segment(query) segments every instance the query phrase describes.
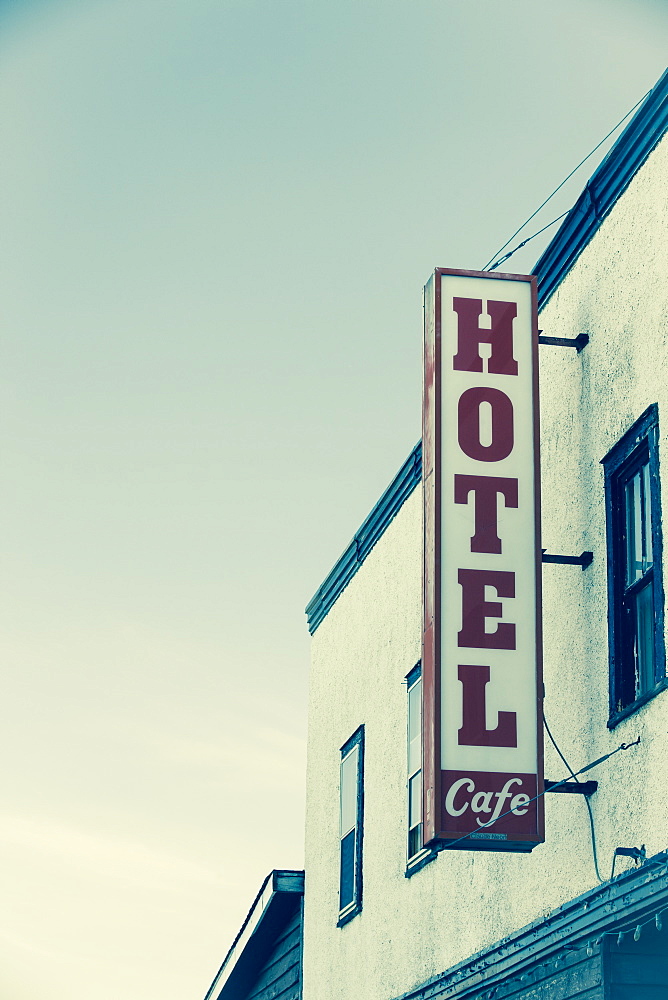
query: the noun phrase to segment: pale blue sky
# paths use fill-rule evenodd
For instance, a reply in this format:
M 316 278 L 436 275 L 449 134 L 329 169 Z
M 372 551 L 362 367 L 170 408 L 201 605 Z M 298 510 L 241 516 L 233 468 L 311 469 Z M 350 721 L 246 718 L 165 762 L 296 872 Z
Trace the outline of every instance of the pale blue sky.
M 573 167 L 654 83 L 664 69 L 668 21 L 663 3 L 635 0 L 471 2 L 371 0 L 4 0 L 0 3 L 2 291 L 3 646 L 2 801 L 0 808 L 0 994 L 8 1000 L 181 1000 L 202 998 L 266 871 L 302 864 L 303 775 L 308 644 L 303 607 L 420 435 L 421 287 L 435 266 L 479 268 Z M 570 206 L 599 157 L 534 221 L 527 235 Z M 513 270 L 530 270 L 542 244 L 513 260 Z

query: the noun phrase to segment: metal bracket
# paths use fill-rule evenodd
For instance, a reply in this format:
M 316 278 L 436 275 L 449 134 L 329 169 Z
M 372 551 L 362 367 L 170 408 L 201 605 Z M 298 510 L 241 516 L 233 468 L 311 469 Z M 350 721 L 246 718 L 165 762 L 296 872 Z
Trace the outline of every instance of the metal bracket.
M 598 782 L 593 780 L 578 782 L 569 779 L 561 782 L 556 782 L 545 780 L 544 784 L 546 792 L 564 793 L 573 794 L 580 794 L 588 797 L 598 790 Z
M 623 856 L 630 857 L 636 861 L 636 863 L 643 862 L 646 860 L 646 848 L 643 844 L 640 849 L 635 847 L 629 848 L 619 847 L 615 849 L 614 856 Z
M 619 847 L 615 849 L 613 856 L 611 873 L 609 881 L 612 881 L 615 873 L 616 861 L 618 856 L 623 856 L 632 858 L 637 866 L 644 864 L 647 857 L 644 843 L 640 848 L 629 848 Z M 634 934 L 634 941 L 638 939 Z M 639 926 L 636 931 L 639 933 Z M 620 938 L 623 936 L 620 933 Z
M 593 560 L 593 552 L 589 551 L 584 551 L 578 556 L 559 555 L 555 554 L 548 554 L 543 548 L 542 553 L 542 563 L 550 563 L 574 565 L 580 565 L 583 571 L 590 566 Z
M 567 338 L 544 336 L 538 336 L 538 343 L 543 345 L 571 347 L 576 349 L 579 354 L 589 342 L 589 334 L 583 333 L 574 338 Z

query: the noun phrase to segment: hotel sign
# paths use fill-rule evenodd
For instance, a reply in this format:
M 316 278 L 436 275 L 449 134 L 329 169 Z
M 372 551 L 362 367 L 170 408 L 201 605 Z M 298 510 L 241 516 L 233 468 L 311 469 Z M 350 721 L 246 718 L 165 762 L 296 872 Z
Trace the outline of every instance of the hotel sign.
M 425 841 L 467 850 L 531 851 L 543 838 L 542 760 L 541 701 L 541 570 L 538 429 L 536 278 L 531 276 L 437 269 L 425 288 L 425 333 L 423 434 L 424 529 L 424 608 L 423 641 Z

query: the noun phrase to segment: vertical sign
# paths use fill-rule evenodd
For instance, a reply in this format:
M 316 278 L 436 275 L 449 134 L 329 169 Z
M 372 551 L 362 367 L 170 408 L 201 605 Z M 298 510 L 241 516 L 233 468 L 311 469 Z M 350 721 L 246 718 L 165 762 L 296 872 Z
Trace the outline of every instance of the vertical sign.
M 423 432 L 424 531 L 423 670 L 424 713 L 425 841 L 464 850 L 529 851 L 543 840 L 542 759 L 541 574 L 537 367 L 537 311 L 536 278 L 531 276 L 437 269 L 425 288 L 425 331 Z

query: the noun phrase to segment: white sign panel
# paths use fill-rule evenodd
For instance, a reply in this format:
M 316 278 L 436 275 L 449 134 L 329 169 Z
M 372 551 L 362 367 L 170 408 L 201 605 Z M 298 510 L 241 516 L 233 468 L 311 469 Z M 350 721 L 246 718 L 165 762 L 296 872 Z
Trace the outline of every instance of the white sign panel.
M 536 291 L 533 277 L 437 269 L 425 294 L 425 394 L 423 448 L 425 495 L 425 602 L 423 671 L 425 680 L 425 839 L 464 849 L 528 851 L 543 839 L 542 793 L 542 747 L 539 710 L 542 693 L 541 671 L 539 498 Z

